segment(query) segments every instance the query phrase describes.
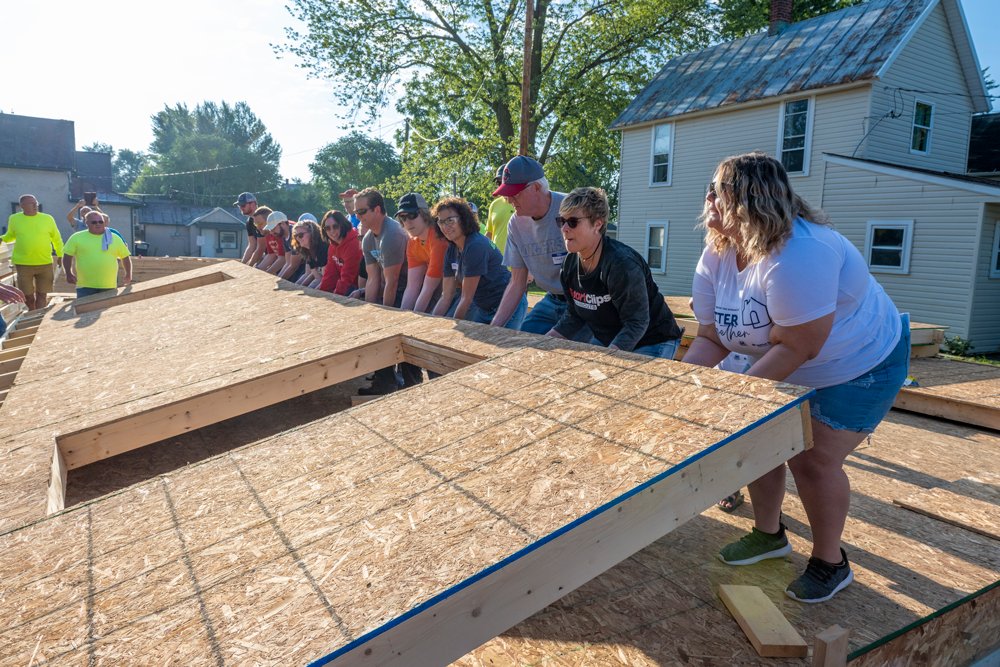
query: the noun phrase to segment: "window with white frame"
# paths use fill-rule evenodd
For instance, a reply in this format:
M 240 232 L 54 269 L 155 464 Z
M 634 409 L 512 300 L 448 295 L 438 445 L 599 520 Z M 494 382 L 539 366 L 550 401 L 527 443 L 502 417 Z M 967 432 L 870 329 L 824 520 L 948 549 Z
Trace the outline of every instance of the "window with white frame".
M 780 124 L 781 132 L 779 138 L 778 150 L 782 164 L 789 175 L 808 175 L 812 119 L 812 105 L 810 98 L 785 102 L 781 105 Z
M 236 232 L 232 232 L 220 231 L 219 235 L 220 247 L 224 249 L 232 249 L 237 247 L 237 236 Z
M 929 153 L 930 147 L 933 117 L 933 105 L 918 101 L 915 104 L 912 128 L 910 152 L 913 153 L 925 154 Z
M 667 240 L 668 222 L 647 222 L 646 229 L 645 258 L 652 272 L 662 274 L 666 272 L 666 246 Z
M 669 185 L 671 176 L 671 162 L 673 131 L 673 124 L 653 126 L 652 136 L 650 185 Z
M 910 220 L 869 220 L 867 224 L 866 243 L 866 261 L 871 272 L 908 274 L 914 222 L 911 218 Z
M 1000 220 L 996 223 L 991 257 L 989 277 L 992 278 L 1000 278 Z

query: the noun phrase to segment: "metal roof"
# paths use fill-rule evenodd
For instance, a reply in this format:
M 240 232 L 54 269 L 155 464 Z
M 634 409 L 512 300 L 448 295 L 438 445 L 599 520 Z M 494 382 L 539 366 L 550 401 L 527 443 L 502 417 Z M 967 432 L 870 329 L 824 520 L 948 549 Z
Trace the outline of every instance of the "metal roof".
M 152 201 L 145 204 L 138 212 L 138 223 L 143 224 L 189 226 L 199 219 L 210 214 L 218 209 L 230 215 L 245 226 L 245 219 L 236 207 L 226 208 L 207 206 L 190 205 L 171 202 L 160 202 Z
M 610 129 L 619 129 L 636 124 L 793 93 L 868 80 L 877 80 L 934 7 L 940 0 L 871 0 L 862 4 L 789 25 L 778 36 L 770 37 L 764 32 L 679 56 L 668 61 L 653 80 L 612 124 Z M 944 0 L 949 16 L 957 12 L 962 24 L 951 29 L 961 53 L 972 53 L 972 61 L 963 64 L 968 71 L 976 63 L 961 8 L 956 0 Z M 978 69 L 968 83 L 976 95 L 975 82 L 984 91 Z
M 70 181 L 70 186 L 69 201 L 74 202 L 84 199 L 84 193 L 90 191 L 97 192 L 98 204 L 113 204 L 133 206 L 136 207 L 142 205 L 139 201 L 115 192 L 101 183 L 97 183 L 73 176 Z
M 973 116 L 972 121 L 967 171 L 971 173 L 995 173 L 1000 172 L 1000 112 L 992 114 Z

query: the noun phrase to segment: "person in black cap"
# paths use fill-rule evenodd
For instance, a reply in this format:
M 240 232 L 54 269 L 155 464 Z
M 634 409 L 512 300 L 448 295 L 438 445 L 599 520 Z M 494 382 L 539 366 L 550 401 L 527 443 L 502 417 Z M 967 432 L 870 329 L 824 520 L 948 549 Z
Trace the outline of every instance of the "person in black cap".
M 233 204 L 239 207 L 240 211 L 247 216 L 246 227 L 248 240 L 246 249 L 241 263 L 256 266 L 263 257 L 265 253 L 264 233 L 254 224 L 254 213 L 258 206 L 255 196 L 251 193 L 243 192 Z
M 519 155 L 511 160 L 503 169 L 502 183 L 492 196 L 503 196 L 515 211 L 508 223 L 508 235 L 504 252 L 504 264 L 511 269 L 511 279 L 491 325 L 504 327 L 514 314 L 526 291 L 529 271 L 538 286 L 546 290 L 546 296 L 535 305 L 522 322 L 519 330 L 539 334 L 546 334 L 559 322 L 566 310 L 567 304 L 560 278 L 561 265 L 568 253 L 560 228 L 555 221 L 565 194 L 550 191 L 542 164 L 528 157 Z M 572 338 L 577 341 L 589 343 L 593 337 L 589 326 L 585 325 Z

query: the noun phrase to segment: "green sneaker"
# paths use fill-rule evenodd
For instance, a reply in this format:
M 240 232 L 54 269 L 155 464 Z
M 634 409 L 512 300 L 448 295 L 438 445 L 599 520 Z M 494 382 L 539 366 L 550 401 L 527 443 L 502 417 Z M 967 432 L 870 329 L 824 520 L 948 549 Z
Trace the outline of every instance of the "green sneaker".
M 739 540 L 724 547 L 718 554 L 718 558 L 723 562 L 730 565 L 749 565 L 766 559 L 783 557 L 792 552 L 792 548 L 786 537 L 784 524 L 780 524 L 780 531 L 775 534 L 769 534 L 759 530 L 754 527 L 751 532 Z

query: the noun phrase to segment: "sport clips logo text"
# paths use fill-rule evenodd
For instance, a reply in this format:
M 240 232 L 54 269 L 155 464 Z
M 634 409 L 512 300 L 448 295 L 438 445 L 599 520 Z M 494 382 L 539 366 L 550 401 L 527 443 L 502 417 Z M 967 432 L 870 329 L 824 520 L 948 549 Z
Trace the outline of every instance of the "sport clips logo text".
M 575 304 L 579 307 L 591 310 L 595 310 L 601 305 L 611 301 L 610 295 L 600 296 L 577 292 L 576 290 L 571 289 L 571 294 L 574 300 Z

